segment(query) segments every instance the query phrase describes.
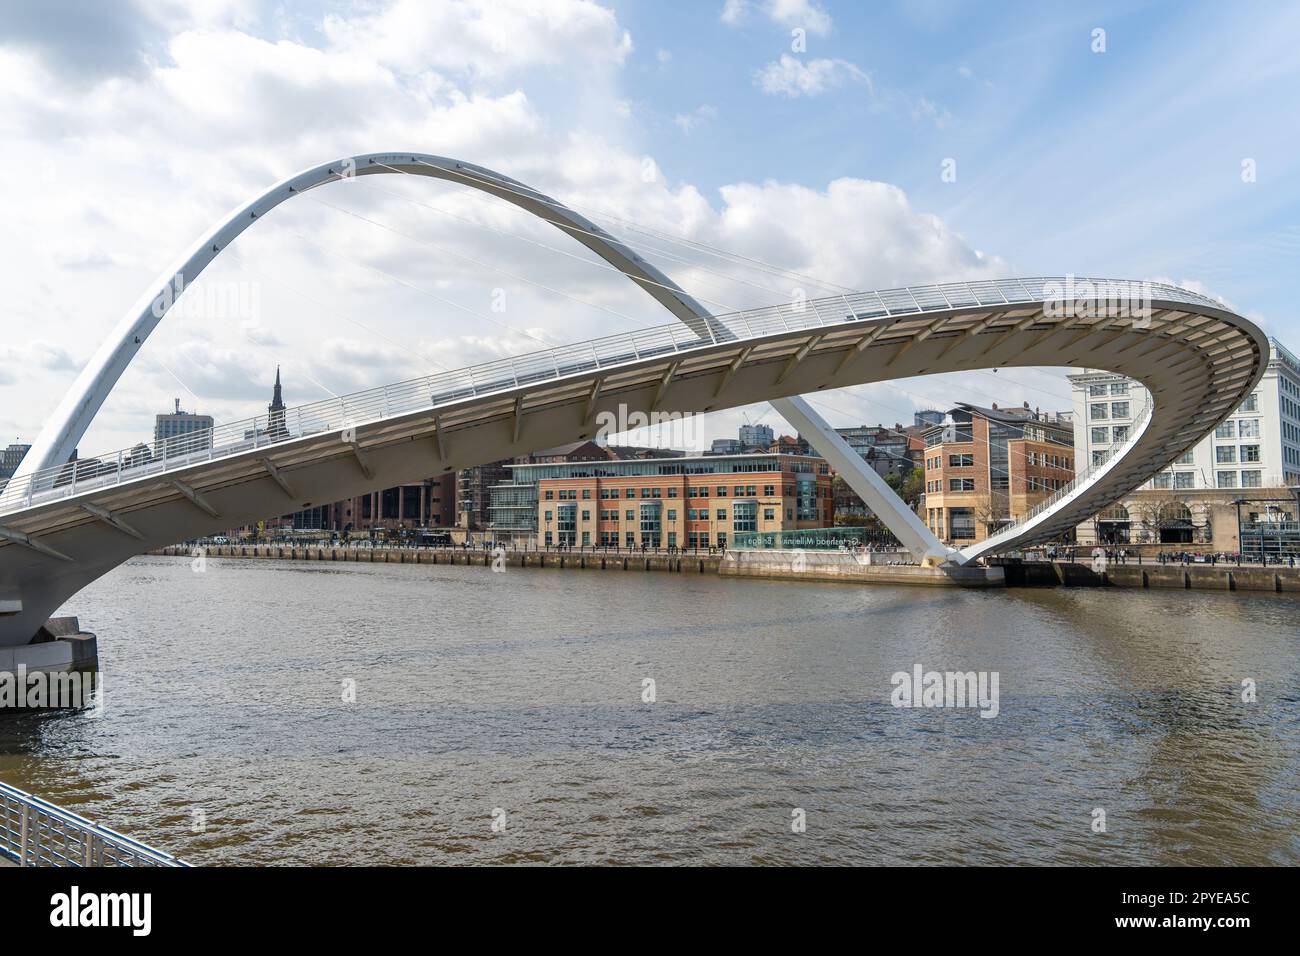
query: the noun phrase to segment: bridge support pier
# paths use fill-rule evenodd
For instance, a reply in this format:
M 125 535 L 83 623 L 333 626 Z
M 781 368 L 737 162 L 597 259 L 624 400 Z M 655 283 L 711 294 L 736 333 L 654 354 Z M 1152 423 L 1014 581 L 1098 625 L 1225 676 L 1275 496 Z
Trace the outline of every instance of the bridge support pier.
M 61 617 L 48 620 L 32 643 L 0 647 L 0 712 L 11 709 L 59 708 L 88 706 L 90 693 L 96 683 L 95 677 L 98 667 L 96 635 L 81 631 L 77 617 Z M 88 676 L 70 681 L 38 678 L 34 675 L 70 674 L 77 671 Z
M 966 559 L 960 552 L 945 545 L 893 491 L 879 474 L 800 396 L 771 400 L 771 405 L 806 438 L 813 449 L 843 476 L 846 482 L 921 564 L 930 566 L 948 563 L 964 564 Z

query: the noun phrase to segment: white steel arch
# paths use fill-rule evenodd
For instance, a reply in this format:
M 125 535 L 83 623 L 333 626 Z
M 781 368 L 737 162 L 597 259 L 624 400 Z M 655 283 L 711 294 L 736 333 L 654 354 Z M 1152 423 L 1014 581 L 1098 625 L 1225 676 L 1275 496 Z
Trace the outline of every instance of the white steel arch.
M 558 227 L 628 276 L 680 320 L 700 335 L 709 335 L 708 311 L 651 263 L 597 225 L 553 199 L 509 177 L 480 166 L 428 153 L 367 153 L 323 163 L 290 176 L 227 215 L 168 268 L 131 307 L 79 375 L 34 442 L 14 476 L 16 480 L 67 461 L 121 375 L 180 294 L 230 243 L 260 218 L 287 200 L 316 187 L 358 176 L 398 173 L 425 176 L 455 182 L 501 198 Z

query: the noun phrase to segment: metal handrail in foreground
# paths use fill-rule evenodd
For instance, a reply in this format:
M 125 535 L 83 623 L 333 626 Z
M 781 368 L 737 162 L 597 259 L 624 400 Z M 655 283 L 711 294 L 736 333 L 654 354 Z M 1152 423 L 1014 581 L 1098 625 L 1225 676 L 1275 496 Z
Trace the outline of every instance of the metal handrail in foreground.
M 150 445 L 142 443 L 127 449 L 46 468 L 12 480 L 0 492 L 0 515 L 83 492 L 236 455 L 283 441 L 343 429 L 481 396 L 649 358 L 789 332 L 881 318 L 911 318 L 958 308 L 997 308 L 1058 300 L 1061 290 L 1084 289 L 1100 302 L 1131 298 L 1133 282 L 1079 277 L 1047 277 L 963 282 L 833 296 L 710 316 L 707 321 L 709 337 L 701 337 L 678 322 L 645 330 L 623 333 L 388 385 L 190 433 Z M 1174 287 L 1150 283 L 1143 285 L 1156 299 L 1219 308 L 1221 304 L 1204 296 Z
M 0 855 L 21 866 L 89 867 L 94 866 L 146 867 L 188 867 L 185 862 L 0 781 Z

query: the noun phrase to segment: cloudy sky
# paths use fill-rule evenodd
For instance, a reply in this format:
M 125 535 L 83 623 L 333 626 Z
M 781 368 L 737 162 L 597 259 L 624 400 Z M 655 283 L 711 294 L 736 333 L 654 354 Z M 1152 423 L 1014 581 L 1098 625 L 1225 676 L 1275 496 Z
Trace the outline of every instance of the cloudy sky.
M 1300 271 L 1300 160 L 1295 113 L 1300 97 L 1300 7 L 1292 4 L 847 2 L 796 0 L 589 3 L 578 0 L 419 0 L 279 3 L 254 0 L 7 0 L 0 24 L 0 131 L 9 167 L 0 180 L 4 305 L 0 320 L 0 441 L 31 440 L 91 352 L 153 279 L 219 217 L 291 172 L 336 157 L 377 150 L 416 150 L 484 164 L 558 197 L 630 241 L 714 310 L 827 293 L 830 288 L 712 256 L 710 246 L 842 286 L 864 289 L 964 278 L 1073 273 L 1171 281 L 1218 296 L 1300 350 L 1293 284 Z M 153 414 L 181 403 L 229 422 L 263 410 L 278 362 L 290 405 L 565 342 L 667 322 L 666 312 L 572 241 L 501 202 L 428 178 L 386 176 L 333 185 L 276 209 L 195 281 L 128 370 L 81 446 L 84 454 L 127 446 L 151 433 Z M 908 421 L 913 410 L 963 400 L 1069 407 L 1059 373 L 1015 370 L 900 382 L 818 396 L 819 409 L 836 425 Z M 707 435 L 732 435 L 743 418 L 783 424 L 762 405 L 709 417 Z

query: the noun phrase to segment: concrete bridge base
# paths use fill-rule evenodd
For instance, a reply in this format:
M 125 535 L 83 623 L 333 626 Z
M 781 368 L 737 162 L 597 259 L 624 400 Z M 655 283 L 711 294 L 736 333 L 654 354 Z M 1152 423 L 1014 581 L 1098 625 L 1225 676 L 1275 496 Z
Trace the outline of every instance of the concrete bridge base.
M 727 551 L 719 569 L 721 576 L 770 578 L 866 584 L 897 584 L 925 586 L 983 588 L 1007 586 L 1002 567 L 984 567 L 973 564 L 905 565 L 870 563 L 871 556 L 837 552 L 772 551 Z
M 98 668 L 96 634 L 81 631 L 77 617 L 51 618 L 40 630 L 32 643 L 14 646 L 0 646 L 0 674 L 17 675 L 21 666 L 28 674 L 43 672 L 93 671 Z

